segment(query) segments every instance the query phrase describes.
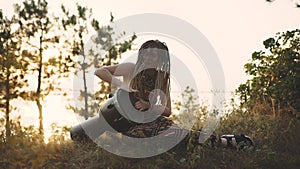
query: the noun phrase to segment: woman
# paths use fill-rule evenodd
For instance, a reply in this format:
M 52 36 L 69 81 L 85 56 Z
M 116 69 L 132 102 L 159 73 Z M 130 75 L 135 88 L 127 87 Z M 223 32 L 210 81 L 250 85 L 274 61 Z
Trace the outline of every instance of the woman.
M 159 134 L 170 127 L 174 123 L 165 117 L 171 116 L 170 81 L 170 58 L 168 48 L 165 43 L 155 40 L 149 40 L 141 46 L 138 53 L 137 63 L 123 63 L 111 66 L 105 66 L 95 71 L 95 75 L 104 81 L 129 92 L 134 92 L 135 101 L 133 105 L 137 110 L 142 111 L 151 110 L 146 113 L 160 114 L 155 120 L 144 123 L 141 123 L 131 128 L 123 134 L 133 137 L 151 137 Z M 123 81 L 119 80 L 117 76 L 123 76 Z

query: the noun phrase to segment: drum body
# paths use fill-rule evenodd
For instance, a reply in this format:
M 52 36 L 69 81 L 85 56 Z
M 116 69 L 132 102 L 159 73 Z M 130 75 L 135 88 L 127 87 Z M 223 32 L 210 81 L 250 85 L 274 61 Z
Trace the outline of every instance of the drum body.
M 109 99 L 102 105 L 101 106 L 99 114 L 100 117 L 103 116 L 106 122 L 115 130 L 119 132 L 123 132 L 128 131 L 128 129 L 138 124 L 131 119 L 134 119 L 131 114 L 137 111 L 133 106 L 133 104 L 135 101 L 133 94 L 123 90 L 119 89 L 114 95 L 113 97 Z
M 71 138 L 73 141 L 86 142 L 92 141 L 94 140 L 104 132 L 101 119 L 99 119 L 101 118 L 97 115 L 93 117 L 88 119 L 77 125 L 71 128 L 70 133 Z
M 129 118 L 135 119 L 136 115 L 131 115 L 131 112 L 137 114 L 137 110 L 131 105 L 137 100 L 134 99 L 133 94 L 123 90 L 119 90 L 114 94 L 115 95 L 102 104 L 100 109 L 99 114 L 71 128 L 70 133 L 72 140 L 77 141 L 90 141 L 94 140 L 106 131 L 115 132 L 123 132 L 128 131 L 132 127 L 138 124 Z

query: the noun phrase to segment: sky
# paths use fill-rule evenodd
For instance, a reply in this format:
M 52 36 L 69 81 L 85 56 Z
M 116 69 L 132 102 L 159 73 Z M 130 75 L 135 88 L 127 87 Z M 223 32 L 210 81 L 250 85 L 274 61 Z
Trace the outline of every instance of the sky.
M 299 27 L 300 8 L 295 8 L 294 2 L 290 0 L 277 0 L 272 3 L 268 3 L 263 0 L 246 0 L 242 1 L 238 0 L 218 1 L 194 1 L 188 0 L 184 1 L 174 0 L 163 0 L 165 1 L 152 0 L 151 2 L 143 0 L 124 0 L 120 1 L 116 0 L 103 0 L 97 1 L 89 0 L 73 1 L 65 1 L 63 5 L 71 7 L 77 2 L 92 8 L 95 17 L 102 23 L 107 23 L 110 17 L 109 13 L 112 12 L 116 20 L 135 14 L 150 13 L 158 13 L 171 15 L 182 19 L 191 24 L 204 34 L 215 49 L 220 60 L 225 74 L 226 81 L 226 85 L 229 91 L 233 90 L 246 79 L 246 77 L 242 66 L 250 59 L 252 52 L 263 49 L 262 43 L 266 38 L 274 36 L 278 32 L 295 29 Z M 0 5 L 4 13 L 8 15 L 13 12 L 12 4 L 18 2 L 23 2 L 19 0 L 13 0 L 9 1 L 5 0 L 0 2 Z M 62 1 L 56 0 L 50 0 L 49 5 L 52 10 L 58 10 Z
M 274 37 L 277 32 L 283 32 L 299 28 L 300 24 L 300 9 L 295 7 L 295 0 L 279 0 L 269 3 L 264 0 L 225 0 L 227 1 L 181 0 L 153 0 L 149 1 L 143 0 L 86 0 L 76 1 L 69 0 L 63 2 L 65 6 L 72 8 L 77 2 L 88 7 L 92 8 L 95 17 L 103 24 L 107 24 L 110 18 L 111 11 L 116 20 L 137 14 L 150 13 L 157 13 L 170 15 L 181 19 L 191 24 L 199 30 L 209 41 L 215 50 L 222 66 L 225 78 L 226 94 L 233 91 L 248 78 L 245 74 L 243 68 L 244 64 L 248 62 L 251 57 L 251 54 L 255 51 L 263 50 L 262 42 L 269 37 Z M 62 114 L 65 110 L 53 111 L 53 107 L 58 105 L 50 100 L 60 100 L 61 103 L 65 103 L 65 99 L 52 97 L 48 98 L 49 102 L 45 108 L 45 119 L 48 119 L 46 125 L 52 121 L 58 121 L 62 124 L 75 124 L 78 118 L 69 112 L 62 116 L 56 114 Z M 23 2 L 19 0 L 1 0 L 0 6 L 4 14 L 10 16 L 13 10 L 12 4 Z M 37 113 L 33 112 L 36 108 L 24 104 L 26 113 L 23 118 L 32 123 L 37 123 Z M 169 50 L 178 55 L 184 55 L 183 48 L 181 52 L 177 49 L 181 49 L 180 44 L 174 40 L 162 37 L 162 39 L 170 43 Z M 62 1 L 58 0 L 49 0 L 49 5 L 51 10 L 58 10 Z M 203 89 L 207 91 L 210 87 Z

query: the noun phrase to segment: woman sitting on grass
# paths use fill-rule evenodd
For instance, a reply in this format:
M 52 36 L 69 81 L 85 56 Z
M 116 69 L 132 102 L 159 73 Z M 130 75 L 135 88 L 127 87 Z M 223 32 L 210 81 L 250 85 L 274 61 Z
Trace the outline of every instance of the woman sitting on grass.
M 132 63 L 123 63 L 116 65 L 103 67 L 95 71 L 95 75 L 104 81 L 129 92 L 134 92 L 134 97 L 136 101 L 133 105 L 138 111 L 149 111 L 146 113 L 153 113 L 153 116 L 158 116 L 155 120 L 143 123 L 140 123 L 131 128 L 123 134 L 133 137 L 151 137 L 157 135 L 168 128 L 173 125 L 173 122 L 167 118 L 171 115 L 170 88 L 170 58 L 168 48 L 165 43 L 163 43 L 157 40 L 149 40 L 140 47 L 136 64 Z M 123 76 L 123 82 L 115 77 L 118 76 Z M 160 94 L 159 100 L 157 99 Z

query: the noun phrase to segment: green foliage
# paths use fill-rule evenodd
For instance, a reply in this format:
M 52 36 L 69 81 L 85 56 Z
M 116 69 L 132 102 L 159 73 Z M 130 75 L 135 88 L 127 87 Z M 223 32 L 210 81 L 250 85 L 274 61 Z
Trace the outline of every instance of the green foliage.
M 26 56 L 23 57 L 19 52 L 21 43 L 18 40 L 18 36 L 17 32 L 13 30 L 13 26 L 17 25 L 13 21 L 9 19 L 3 15 L 0 9 L 0 68 L 1 72 L 0 77 L 0 94 L 1 92 L 0 101 L 0 111 L 5 112 L 6 122 L 5 127 L 6 125 L 6 136 L 9 137 L 10 135 L 10 124 L 9 126 L 10 117 L 9 115 L 12 110 L 17 108 L 11 104 L 12 101 L 18 98 L 23 96 L 25 92 L 24 87 L 28 86 L 28 82 L 24 75 L 28 69 L 27 67 L 29 63 Z
M 124 31 L 121 35 L 117 35 L 117 36 L 116 40 L 112 38 L 116 35 L 115 34 L 112 28 L 108 25 L 107 26 L 103 26 L 98 29 L 96 29 L 97 33 L 92 39 L 96 46 L 100 46 L 100 49 L 92 50 L 90 50 L 89 54 L 94 57 L 93 61 L 94 65 L 93 65 L 95 69 L 104 66 L 109 66 L 113 65 L 118 64 L 119 60 L 122 56 L 122 54 L 132 49 L 132 46 L 134 41 L 137 37 L 136 35 L 132 35 L 125 40 L 120 41 L 119 38 L 120 39 L 126 35 Z M 111 85 L 110 85 L 103 81 L 100 81 L 99 86 L 100 86 L 100 90 L 96 91 L 94 94 L 95 98 L 98 102 L 97 103 L 97 107 L 99 107 L 100 103 L 107 99 L 109 94 L 111 94 L 112 90 L 111 89 Z M 111 13 L 111 20 L 109 21 L 113 22 L 113 17 Z M 104 53 L 106 54 L 101 56 L 101 52 L 106 52 Z
M 0 167 L 3 168 L 18 168 L 16 167 L 23 168 L 27 167 L 29 168 L 33 166 L 38 166 L 39 163 L 43 163 L 44 159 L 38 157 L 46 154 L 47 153 L 42 151 L 44 146 L 41 142 L 41 138 L 39 134 L 38 130 L 37 130 L 31 126 L 27 127 L 22 127 L 20 123 L 20 118 L 10 121 L 11 128 L 12 134 L 9 141 L 5 140 L 0 142 L 1 155 Z
M 195 95 L 195 90 L 191 88 L 188 86 L 181 95 L 181 101 L 179 100 L 174 101 L 175 109 L 179 111 L 181 113 L 172 117 L 172 118 L 180 127 L 189 129 L 192 128 L 196 130 L 200 130 L 202 128 L 209 111 L 208 106 L 204 104 L 200 104 L 198 96 Z
M 299 1 L 293 0 L 292 1 L 293 3 L 296 8 L 300 8 L 300 4 Z M 274 0 L 264 0 L 269 3 L 276 1 Z
M 122 54 L 129 50 L 131 50 L 133 42 L 138 37 L 135 35 L 133 35 L 126 40 L 119 42 L 119 39 L 112 39 L 112 38 L 114 34 L 113 29 L 108 25 L 109 26 L 104 26 L 97 30 L 97 35 L 93 38 L 93 42 L 96 44 L 101 46 L 101 48 L 100 52 L 105 52 L 105 56 L 99 57 L 99 54 L 92 50 L 90 53 L 94 58 L 94 68 L 100 68 L 98 67 L 113 65 L 118 64 L 119 60 L 120 59 Z M 96 91 L 94 95 L 96 100 L 98 101 L 97 103 L 97 107 L 99 107 L 100 103 L 106 100 L 107 99 L 109 94 L 111 94 L 112 90 L 112 86 L 107 83 L 103 81 L 100 81 L 99 86 L 100 86 L 100 90 Z M 118 36 L 120 38 L 126 34 L 124 33 Z
M 300 89 L 299 91 L 300 80 L 300 30 L 296 29 L 296 30 L 279 33 L 273 38 L 269 38 L 263 42 L 266 51 L 253 52 L 251 61 L 245 65 L 246 73 L 252 77 L 252 78 L 245 83 L 240 85 L 237 92 L 240 97 L 242 104 L 246 104 L 250 107 L 254 107 L 258 103 L 263 103 L 271 105 L 274 107 L 278 106 L 285 107 L 290 107 L 291 112 L 296 116 L 300 116 L 295 112 L 299 112 L 300 108 Z
M 69 133 L 70 129 L 70 127 L 64 126 L 58 126 L 57 123 L 52 123 L 51 126 L 51 135 L 48 139 L 49 144 L 62 144 L 67 141 L 68 141 L 70 137 Z
M 12 19 L 19 24 L 14 27 L 17 31 L 19 36 L 18 41 L 22 42 L 20 50 L 23 56 L 28 58 L 28 69 L 32 72 L 25 74 L 25 78 L 31 79 L 31 86 L 35 86 L 37 90 L 28 91 L 23 96 L 30 101 L 35 101 L 38 108 L 39 113 L 40 133 L 43 134 L 43 108 L 42 103 L 46 96 L 55 90 L 60 91 L 59 85 L 61 81 L 57 79 L 63 77 L 67 77 L 69 74 L 70 68 L 74 66 L 73 60 L 68 56 L 63 55 L 64 48 L 57 48 L 64 42 L 60 42 L 59 26 L 57 23 L 57 18 L 51 15 L 48 9 L 48 2 L 45 0 L 26 0 L 19 4 L 14 4 L 15 11 L 15 15 Z M 33 81 L 37 82 L 34 85 Z
M 299 160 L 300 149 L 297 142 L 300 138 L 300 130 L 299 132 L 300 125 L 300 121 L 294 118 L 291 114 L 287 113 L 283 113 L 281 116 L 273 117 L 266 115 L 265 110 L 267 109 L 271 109 L 270 105 L 262 104 L 260 105 L 256 105 L 256 109 L 252 109 L 251 111 L 243 111 L 240 109 L 236 109 L 222 118 L 219 126 L 216 130 L 217 135 L 226 134 L 238 134 L 242 133 L 251 137 L 254 139 L 255 149 L 246 149 L 242 150 L 251 155 L 248 160 L 252 161 L 252 166 L 256 166 L 259 168 L 296 168 L 300 161 Z
M 78 14 L 71 14 L 62 6 L 63 11 L 70 18 L 53 18 L 48 12 L 46 0 L 25 0 L 21 5 L 15 5 L 17 15 L 8 20 L 0 9 L 0 66 L 1 72 L 0 77 L 0 111 L 6 112 L 5 119 L 0 118 L 0 168 L 152 168 L 298 168 L 300 164 L 300 151 L 299 147 L 300 133 L 300 122 L 294 115 L 299 114 L 299 40 L 299 30 L 289 31 L 279 34 L 275 37 L 267 39 L 264 43 L 266 50 L 253 53 L 251 62 L 245 65 L 246 73 L 253 77 L 245 83 L 240 85 L 238 92 L 245 107 L 235 107 L 222 118 L 216 131 L 216 135 L 227 134 L 238 134 L 243 133 L 252 137 L 255 142 L 255 148 L 239 150 L 232 149 L 214 148 L 204 145 L 193 145 L 191 149 L 184 148 L 180 150 L 174 149 L 157 156 L 143 159 L 130 159 L 114 155 L 93 144 L 76 144 L 69 140 L 69 127 L 52 124 L 52 134 L 49 138 L 49 143 L 44 143 L 44 139 L 39 130 L 33 126 L 22 126 L 19 118 L 13 120 L 9 119 L 9 112 L 14 108 L 10 101 L 22 97 L 32 100 L 45 97 L 52 91 L 57 91 L 59 87 L 55 83 L 59 78 L 69 74 L 71 68 L 75 66 L 74 55 L 81 55 L 82 42 L 78 39 L 74 43 L 62 42 L 60 33 L 53 36 L 53 32 L 64 32 L 60 29 L 69 29 L 73 24 L 77 38 L 85 37 L 83 27 L 78 26 L 82 22 L 90 17 L 90 9 L 77 5 Z M 122 53 L 131 50 L 131 45 L 136 36 L 134 35 L 127 41 L 116 43 L 117 39 L 112 39 L 113 29 L 108 26 L 101 27 L 97 20 L 91 18 L 88 23 L 97 33 L 93 40 L 100 46 L 103 51 L 108 51 L 103 59 L 94 51 L 88 51 L 87 57 L 92 56 L 89 62 L 80 63 L 81 68 L 96 67 L 116 64 Z M 183 114 L 173 117 L 177 121 L 182 116 L 181 124 L 189 124 L 193 119 L 194 129 L 201 129 L 206 116 L 210 114 L 206 105 L 199 105 L 192 89 L 188 88 L 182 96 L 184 102 L 176 102 L 177 108 L 182 110 Z M 26 76 L 34 73 L 40 72 L 41 87 L 34 91 L 25 91 L 23 87 L 27 86 Z M 104 100 L 111 87 L 101 81 L 101 87 L 97 100 Z M 45 57 L 44 53 L 50 50 L 55 50 L 58 44 L 62 45 L 59 54 Z M 67 19 L 61 22 L 62 28 L 55 24 L 58 19 Z M 82 96 L 93 96 L 84 92 Z M 270 112 L 274 112 L 275 116 L 270 116 Z
M 65 41 L 68 44 L 70 44 L 71 51 L 71 55 L 75 58 L 77 58 L 77 64 L 75 64 L 75 74 L 77 75 L 82 72 L 83 90 L 80 90 L 80 94 L 78 99 L 84 103 L 84 107 L 78 107 L 70 105 L 68 108 L 72 110 L 82 116 L 86 119 L 93 115 L 93 114 L 97 108 L 93 94 L 88 92 L 87 85 L 87 79 L 86 74 L 89 72 L 94 60 L 87 54 L 86 47 L 85 39 L 89 39 L 89 33 L 96 30 L 93 29 L 98 26 L 99 22 L 95 19 L 92 18 L 92 10 L 87 7 L 82 6 L 76 3 L 77 10 L 73 13 L 72 13 L 62 5 L 61 8 L 64 15 L 61 19 L 62 25 L 64 30 L 72 34 L 72 38 Z
M 63 56 L 60 51 L 64 49 L 58 49 L 60 42 L 59 40 L 61 35 L 58 33 L 54 33 L 60 28 L 57 24 L 56 18 L 48 11 L 48 2 L 45 0 L 27 0 L 20 4 L 15 4 L 15 15 L 14 19 L 18 24 L 18 32 L 20 37 L 19 39 L 22 43 L 21 51 L 23 56 L 28 56 L 30 63 L 29 67 L 32 72 L 37 74 L 36 82 L 37 86 L 36 91 L 31 92 L 33 95 L 28 95 L 28 100 L 36 101 L 45 97 L 52 91 L 55 89 L 59 89 L 58 86 L 59 83 L 57 79 L 62 77 L 66 77 L 69 70 L 69 68 L 73 66 L 72 60 L 67 56 Z M 52 54 L 45 54 L 50 52 Z M 53 53 L 61 53 L 59 54 L 55 54 Z
M 0 152 L 0 167 L 3 168 L 99 168 L 146 168 L 158 168 L 234 168 L 292 168 L 298 168 L 300 161 L 300 148 L 298 144 L 300 137 L 300 122 L 291 115 L 285 112 L 282 116 L 271 118 L 260 112 L 265 110 L 264 105 L 258 106 L 256 110 L 252 112 L 235 109 L 222 118 L 218 127 L 215 131 L 217 135 L 226 134 L 238 134 L 243 133 L 253 138 L 255 143 L 255 147 L 240 150 L 215 147 L 215 148 L 205 145 L 193 145 L 191 149 L 181 148 L 175 148 L 157 156 L 146 158 L 136 159 L 121 157 L 110 153 L 98 146 L 92 143 L 82 144 L 76 144 L 68 139 L 68 127 L 61 127 L 54 123 L 52 126 L 52 135 L 49 140 L 48 144 L 41 142 L 38 130 L 31 126 L 27 127 L 22 127 L 18 119 L 11 121 L 12 131 L 12 137 L 11 141 L 7 142 L 3 139 L 4 133 L 0 129 Z M 0 126 L 5 122 L 0 119 Z
M 63 16 L 62 20 L 63 28 L 69 32 L 72 32 L 75 36 L 70 43 L 72 50 L 72 55 L 78 57 L 77 65 L 76 74 L 82 73 L 83 90 L 80 90 L 80 95 L 78 99 L 84 102 L 84 107 L 69 106 L 68 108 L 73 110 L 75 112 L 87 119 L 95 114 L 100 104 L 103 100 L 107 99 L 108 94 L 111 92 L 110 87 L 106 82 L 100 82 L 100 90 L 93 93 L 89 92 L 87 88 L 87 80 L 86 76 L 88 72 L 97 68 L 108 65 L 113 65 L 118 63 L 118 59 L 121 58 L 121 54 L 131 49 L 131 46 L 136 37 L 134 34 L 130 39 L 118 43 L 118 39 L 113 39 L 115 32 L 114 34 L 113 28 L 108 25 L 106 26 L 100 26 L 98 21 L 92 17 L 92 11 L 88 8 L 77 4 L 77 13 L 73 14 L 62 5 L 61 8 L 65 16 Z M 90 37 L 89 32 L 95 32 L 94 36 Z M 122 35 L 118 35 L 120 38 L 126 34 L 124 32 Z M 113 22 L 113 17 L 111 13 L 111 22 Z M 85 41 L 88 37 L 90 41 L 89 40 L 86 44 Z M 101 54 L 105 52 L 105 55 Z
M 20 117 L 10 121 L 11 131 L 11 136 L 9 141 L 5 139 L 4 130 L 0 129 L 0 137 L 1 135 L 0 144 L 0 152 L 1 150 L 0 159 L 0 168 L 42 168 L 47 162 L 47 160 L 51 159 L 59 155 L 59 151 L 61 142 L 67 141 L 69 139 L 63 140 L 61 138 L 67 138 L 66 132 L 68 131 L 67 127 L 61 127 L 54 124 L 51 138 L 55 138 L 55 140 L 51 140 L 48 144 L 43 143 L 43 138 L 40 134 L 38 129 L 33 126 L 26 126 L 28 127 L 21 126 Z M 0 127 L 5 122 L 0 118 Z

